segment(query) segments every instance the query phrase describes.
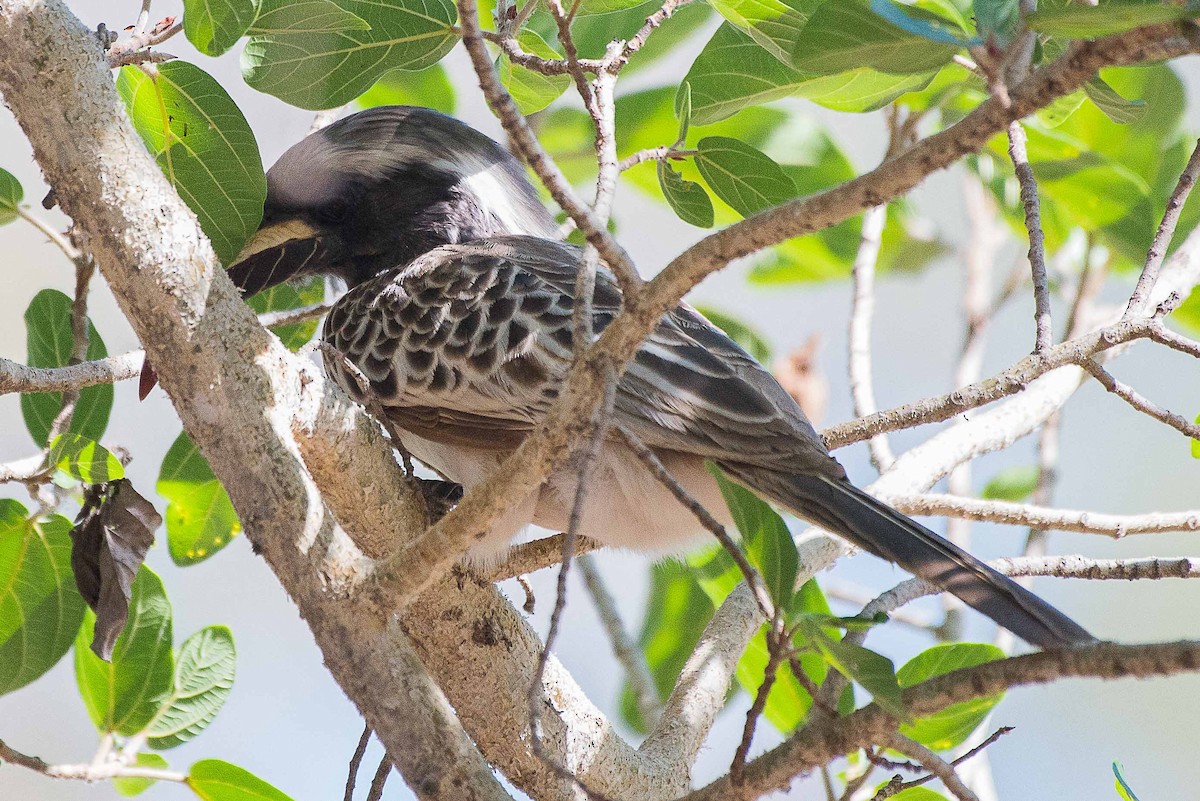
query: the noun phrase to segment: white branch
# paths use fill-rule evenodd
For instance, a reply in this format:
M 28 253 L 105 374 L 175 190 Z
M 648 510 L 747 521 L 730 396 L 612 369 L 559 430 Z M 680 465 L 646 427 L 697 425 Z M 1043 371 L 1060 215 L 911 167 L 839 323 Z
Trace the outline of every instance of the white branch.
M 942 516 L 1040 529 L 1097 534 L 1118 538 L 1134 534 L 1158 533 L 1178 531 L 1195 531 L 1200 529 L 1200 510 L 1176 512 L 1155 512 L 1143 514 L 1111 514 L 1083 510 L 1057 509 L 1028 504 L 988 500 L 952 495 L 893 495 L 886 498 L 887 502 L 908 515 Z

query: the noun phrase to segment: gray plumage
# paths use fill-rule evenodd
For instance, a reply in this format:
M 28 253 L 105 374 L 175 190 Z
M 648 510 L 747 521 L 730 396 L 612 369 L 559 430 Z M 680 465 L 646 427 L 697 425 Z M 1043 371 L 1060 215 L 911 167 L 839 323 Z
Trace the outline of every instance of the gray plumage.
M 547 238 L 551 222 L 514 160 L 483 135 L 433 112 L 393 109 L 356 114 L 295 146 L 269 173 L 270 201 L 279 209 L 264 230 L 301 217 L 334 259 L 306 258 L 293 272 L 334 272 L 354 284 L 326 318 L 323 337 L 360 369 L 411 452 L 444 476 L 470 487 L 489 475 L 539 423 L 557 396 L 571 361 L 575 277 L 581 250 Z M 803 517 L 953 593 L 1031 643 L 1052 647 L 1093 641 L 1091 635 L 1047 603 L 932 532 L 852 486 L 796 403 L 752 357 L 685 303 L 661 319 L 618 382 L 613 415 L 652 448 L 690 492 L 727 523 L 728 515 L 703 461 L 713 459 L 736 480 Z M 698 523 L 663 490 L 621 443 L 606 441 L 592 482 L 582 533 L 606 543 L 661 551 L 675 549 L 704 534 Z M 525 523 L 563 528 L 574 492 L 574 470 L 566 470 L 494 527 L 480 548 L 499 552 Z M 242 286 L 256 286 L 269 263 L 268 283 L 279 279 L 288 248 L 302 249 L 296 240 L 273 241 L 232 269 Z M 620 311 L 621 295 L 610 274 L 601 269 L 593 300 L 593 329 L 600 332 Z M 326 369 L 343 388 L 361 400 L 361 389 L 340 359 L 326 355 Z M 321 223 L 321 208 L 368 197 L 331 222 Z M 420 202 L 390 197 L 408 186 L 423 194 Z M 301 186 L 315 176 L 330 180 L 331 187 Z M 379 207 L 403 212 L 381 223 Z

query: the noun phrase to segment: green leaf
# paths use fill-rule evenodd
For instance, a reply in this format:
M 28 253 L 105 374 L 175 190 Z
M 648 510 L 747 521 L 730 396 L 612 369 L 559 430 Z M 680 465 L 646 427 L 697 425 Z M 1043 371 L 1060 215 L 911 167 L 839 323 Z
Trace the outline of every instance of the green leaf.
M 749 278 L 753 283 L 770 284 L 834 280 L 848 277 L 861 240 L 861 215 L 817 233 L 789 240 L 774 248 L 754 266 Z M 815 126 L 805 133 L 801 125 L 794 123 L 788 130 L 800 143 L 788 143 L 788 152 L 803 164 L 784 165 L 783 169 L 795 183 L 798 195 L 810 195 L 853 179 L 857 173 L 847 157 L 825 131 Z M 916 229 L 911 211 L 905 203 L 889 203 L 878 261 L 878 270 L 918 270 L 947 251 L 947 246 L 935 239 L 928 239 Z
M 1120 220 L 1130 213 L 1130 207 L 1140 197 L 1149 196 L 1149 188 L 1145 181 L 1125 166 L 1092 153 L 1087 153 L 1077 158 L 1063 161 L 1040 161 L 1032 165 L 1042 191 L 1062 207 L 1076 225 L 1089 229 L 1100 228 Z
M 114 778 L 111 783 L 118 794 L 127 797 L 138 795 L 154 784 L 158 780 L 138 777 L 139 778 Z M 169 766 L 165 758 L 156 753 L 138 753 L 134 764 L 139 767 L 166 770 Z
M 743 581 L 742 573 L 726 549 L 719 542 L 687 555 L 687 563 L 694 571 L 694 576 L 699 586 L 708 598 L 714 608 L 720 605 L 735 587 Z
M 819 14 L 825 0 L 712 0 L 713 7 L 730 23 L 743 31 L 778 60 L 784 63 L 791 63 L 799 41 L 815 13 Z
M 1062 124 L 1074 114 L 1087 99 L 1086 92 L 1079 90 L 1060 97 L 1037 111 L 1037 118 L 1048 127 L 1053 128 Z
M 856 0 L 840 0 L 821 5 L 800 33 L 791 55 L 791 65 L 800 70 L 823 74 L 834 74 L 866 67 L 888 73 L 911 75 L 930 72 L 947 64 L 964 45 L 931 41 L 923 36 L 906 31 L 887 21 Z
M 116 642 L 110 663 L 103 661 L 90 650 L 94 616 L 89 610 L 75 640 L 75 666 L 77 685 L 90 717 L 99 731 L 128 736 L 141 732 L 153 719 L 172 692 L 174 670 L 171 609 L 160 578 L 143 565 L 134 581 L 128 620 Z
M 70 564 L 70 522 L 58 514 L 41 521 L 32 520 L 24 506 L 12 499 L 0 499 L 0 696 L 30 683 L 53 667 L 69 649 L 83 618 L 85 606 L 75 586 Z
M 50 447 L 49 464 L 88 484 L 102 483 L 117 480 L 124 477 L 124 469 L 119 460 L 109 451 L 91 439 L 67 432 L 55 438 Z
M 912 75 L 892 75 L 863 67 L 834 75 L 819 75 L 799 71 L 781 62 L 749 36 L 730 23 L 724 23 L 716 31 L 692 64 L 684 80 L 692 89 L 692 122 L 702 125 L 725 119 L 743 108 L 795 95 L 834 110 L 852 112 L 865 112 L 881 108 L 905 93 L 921 89 L 932 80 L 934 72 Z
M 253 36 L 280 36 L 290 34 L 335 34 L 370 30 L 370 25 L 363 18 L 348 10 L 334 0 L 261 0 L 259 13 L 247 33 Z
M 220 760 L 210 759 L 197 762 L 192 766 L 187 779 L 188 786 L 204 801 L 292 801 L 290 797 L 273 786 L 242 768 Z
M 667 698 L 713 613 L 714 607 L 690 571 L 679 562 L 668 560 L 654 563 L 650 569 L 650 588 L 645 616 L 639 638 L 639 645 L 654 681 L 656 691 L 661 699 Z M 642 718 L 632 689 L 626 680 L 622 687 L 619 707 L 623 720 L 640 734 L 648 730 Z
M 1122 33 L 1142 26 L 1160 24 L 1194 17 L 1197 13 L 1191 6 L 1160 2 L 1153 0 L 1149 2 L 1103 2 L 1095 6 L 1072 3 L 1045 4 L 1027 19 L 1029 27 L 1041 33 L 1068 38 L 1093 38 Z
M 767 503 L 745 488 L 729 480 L 716 464 L 708 462 L 707 467 L 716 480 L 726 503 L 742 537 L 748 560 L 761 573 L 770 596 L 777 606 L 786 607 L 793 597 L 798 570 L 798 553 L 793 538 L 782 518 Z
M 891 74 L 863 67 L 851 71 L 811 78 L 801 83 L 797 88 L 795 94 L 821 106 L 837 111 L 860 113 L 880 109 L 907 93 L 922 90 L 935 78 L 936 71 L 908 74 Z
M 702 125 L 724 119 L 744 108 L 790 96 L 806 80 L 802 74 L 786 65 L 749 35 L 727 21 L 719 27 L 692 64 L 683 82 L 690 87 L 691 119 L 695 124 Z
M 259 314 L 297 309 L 322 302 L 325 296 L 325 283 L 323 277 L 315 276 L 300 283 L 291 282 L 280 284 L 260 292 L 248 299 L 249 305 Z M 311 341 L 317 329 L 318 320 L 314 319 L 288 325 L 276 326 L 271 329 L 291 351 L 296 351 Z
M 1192 457 L 1195 458 L 1200 459 L 1200 440 L 1190 439 L 1190 448 Z M 1200 425 L 1200 416 L 1198 416 L 1194 422 Z
M 893 664 L 890 659 L 863 647 L 826 636 L 820 636 L 810 631 L 810 638 L 829 663 L 844 676 L 856 682 L 871 693 L 875 702 L 886 711 L 903 721 L 910 718 L 903 704 L 901 690 Z
M 1142 118 L 1147 110 L 1145 100 L 1128 100 L 1123 97 L 1098 75 L 1084 85 L 1084 91 L 1089 99 L 1113 122 L 1122 125 L 1134 122 Z
M 1115 778 L 1115 789 L 1124 801 L 1140 801 L 1127 782 L 1123 774 L 1123 769 L 1119 762 L 1112 762 L 1112 768 Z
M 196 564 L 217 552 L 242 530 L 227 494 L 201 453 L 187 436 L 186 432 L 181 432 L 164 458 L 156 487 L 157 492 L 169 501 L 165 514 L 169 551 L 174 562 L 181 566 Z
M 24 199 L 23 188 L 15 176 L 0 167 L 0 226 L 18 219 L 18 204 Z
M 796 195 L 795 183 L 775 162 L 760 151 L 738 140 L 721 136 L 711 136 L 700 140 L 697 145 L 696 166 L 714 193 L 742 215 L 747 216 L 779 204 Z
M 34 297 L 24 315 L 27 334 L 27 365 L 34 367 L 61 367 L 69 364 L 74 347 L 71 329 L 71 299 L 58 290 L 44 289 Z M 110 383 L 81 389 L 69 431 L 99 441 L 106 429 L 113 402 L 113 388 Z M 45 445 L 52 424 L 62 408 L 62 392 L 24 393 L 20 396 L 21 411 L 27 428 L 38 445 Z M 89 318 L 88 325 L 89 339 L 87 358 L 93 360 L 108 357 L 107 348 Z
M 386 105 L 410 105 L 426 107 L 448 114 L 453 114 L 456 106 L 456 98 L 454 88 L 442 64 L 436 64 L 421 70 L 413 71 L 393 71 L 385 74 L 369 89 L 356 99 L 356 104 L 362 109 Z
M 116 85 L 126 105 L 133 124 L 173 186 L 199 219 L 201 229 L 208 236 L 218 257 L 228 265 L 260 223 L 266 192 L 266 183 L 256 139 L 240 110 L 222 87 L 212 77 L 198 67 L 182 60 L 158 65 L 155 78 L 135 66 L 122 67 Z
M 210 626 L 194 634 L 183 643 L 176 658 L 174 689 L 170 697 L 157 714 L 146 730 L 151 747 L 161 749 L 171 748 L 192 739 L 211 723 L 230 693 L 235 676 L 236 654 L 231 632 L 225 626 Z
M 681 144 L 686 142 L 692 115 L 692 101 L 690 84 L 685 80 L 681 85 L 676 96 L 676 115 L 679 120 L 679 133 L 675 144 Z
M 946 796 L 924 787 L 910 787 L 891 796 L 892 801 L 947 801 Z
M 643 5 L 644 0 L 583 0 L 578 4 L 577 16 L 583 16 L 614 13 L 623 11 Z
M 184 32 L 190 42 L 201 52 L 210 56 L 219 56 L 231 48 L 246 32 L 255 18 L 256 9 L 254 0 L 184 0 Z
M 1003 698 L 1003 692 L 952 705 L 928 717 L 921 717 L 901 727 L 901 733 L 935 750 L 948 750 L 963 743 Z M 977 643 L 952 643 L 934 646 L 917 655 L 896 672 L 900 688 L 908 688 L 934 677 L 1004 658 L 1004 652 L 994 645 Z
M 500 78 L 523 114 L 531 114 L 543 109 L 560 96 L 571 83 L 570 75 L 545 75 L 512 63 L 507 55 L 501 55 L 498 66 Z M 541 58 L 556 59 L 560 57 L 539 35 L 530 30 L 523 30 L 516 39 L 525 51 Z
M 383 74 L 394 69 L 419 70 L 436 64 L 459 40 L 452 27 L 457 15 L 452 0 L 337 0 L 336 6 L 344 13 L 322 15 L 333 27 L 305 26 L 295 5 L 287 0 L 264 0 L 262 13 L 273 27 L 264 32 L 256 22 L 242 57 L 243 75 L 249 86 L 306 109 L 334 108 L 350 101 L 370 87 Z M 348 15 L 358 18 L 368 27 L 348 26 Z
M 764 364 L 769 362 L 771 354 L 769 344 L 754 328 L 738 319 L 708 306 L 701 306 L 696 309 L 707 319 L 719 328 L 758 361 Z
M 664 159 L 659 159 L 657 165 L 657 175 L 664 197 L 680 219 L 689 224 L 702 228 L 711 228 L 714 223 L 714 210 L 711 200 L 703 186 L 695 182 L 686 180 Z
M 1006 468 L 997 473 L 987 484 L 982 493 L 983 499 L 1015 502 L 1022 502 L 1031 496 L 1036 488 L 1039 476 L 1039 468 L 1031 464 Z
M 1020 22 L 1019 0 L 973 0 L 972 7 L 979 35 L 1005 48 L 1011 42 Z

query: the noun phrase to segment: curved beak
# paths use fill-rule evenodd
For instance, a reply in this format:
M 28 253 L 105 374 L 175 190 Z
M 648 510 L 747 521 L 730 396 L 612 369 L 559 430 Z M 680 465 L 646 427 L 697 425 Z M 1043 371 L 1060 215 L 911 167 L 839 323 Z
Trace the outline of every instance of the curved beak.
M 228 274 L 245 298 L 299 276 L 328 271 L 342 252 L 339 238 L 330 232 L 317 228 L 302 220 L 293 218 L 265 224 L 252 235 L 238 255 L 228 267 Z M 139 380 L 139 399 L 144 400 L 157 384 L 157 374 L 147 359 L 143 364 Z
M 316 227 L 300 219 L 293 218 L 265 224 L 253 234 L 228 268 L 228 275 L 246 297 L 299 276 L 331 271 L 332 264 L 341 254 L 340 240 L 334 233 Z

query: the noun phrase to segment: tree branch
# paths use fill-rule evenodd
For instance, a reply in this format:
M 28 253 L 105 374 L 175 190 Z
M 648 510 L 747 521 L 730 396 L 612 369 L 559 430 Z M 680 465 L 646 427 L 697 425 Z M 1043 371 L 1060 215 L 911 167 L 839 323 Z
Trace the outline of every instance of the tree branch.
M 1046 266 L 1044 236 L 1042 229 L 1038 185 L 1028 158 L 1026 134 L 1020 120 L 1015 120 L 1008 125 L 1009 153 L 1019 184 L 1029 242 L 1028 259 L 1031 268 L 1035 303 L 1035 353 L 1043 353 L 1052 345 L 1053 337 L 1048 279 Z
M 848 337 L 848 366 L 854 414 L 858 418 L 878 412 L 873 385 L 871 358 L 871 329 L 874 310 L 874 276 L 887 210 L 886 205 L 871 208 L 864 213 L 859 247 L 852 266 L 852 297 Z M 871 461 L 881 474 L 896 459 L 884 434 L 876 434 L 868 442 Z
M 119 759 L 113 759 L 97 762 L 55 765 L 48 763 L 38 757 L 27 755 L 15 750 L 0 740 L 0 760 L 23 767 L 51 778 L 91 782 L 111 780 L 117 778 L 137 778 L 184 783 L 188 778 L 183 774 L 161 769 L 130 765 Z
M 1200 141 L 1199 139 L 1167 203 L 1166 208 L 1148 252 L 1144 266 L 1134 290 L 1131 295 L 1125 311 L 1127 317 L 1142 313 L 1157 280 L 1160 269 L 1173 236 L 1184 205 L 1200 173 Z
M 954 671 L 904 690 L 903 704 L 911 716 L 929 716 L 956 703 L 999 693 L 1015 686 L 1045 683 L 1065 678 L 1082 677 L 1109 679 L 1173 675 L 1200 669 L 1200 641 L 1179 643 L 1123 645 L 1105 643 L 1074 649 L 1040 652 L 987 663 L 970 669 Z M 895 731 L 900 721 L 874 704 L 848 715 L 809 726 L 747 765 L 741 798 L 751 798 L 788 787 L 794 777 L 823 765 L 835 758 L 884 739 Z M 686 796 L 680 801 L 716 801 L 738 796 L 728 777 L 722 777 L 704 788 Z
M 145 356 L 143 351 L 137 350 L 120 355 L 56 368 L 42 368 L 30 367 L 0 357 L 0 395 L 18 392 L 59 392 L 125 380 L 137 376 Z
M 640 648 L 630 637 L 617 611 L 616 605 L 592 557 L 585 555 L 577 559 L 580 571 L 617 659 L 632 690 L 638 711 L 646 727 L 655 728 L 661 719 L 662 706 L 654 680 Z
M 1127 515 L 1109 514 L 1085 510 L 1055 509 L 1036 505 L 949 495 L 895 495 L 887 497 L 888 503 L 905 514 L 923 516 L 942 516 L 1046 530 L 1068 531 L 1109 536 L 1118 539 L 1127 535 L 1200 530 L 1200 510 L 1169 513 L 1157 512 Z

